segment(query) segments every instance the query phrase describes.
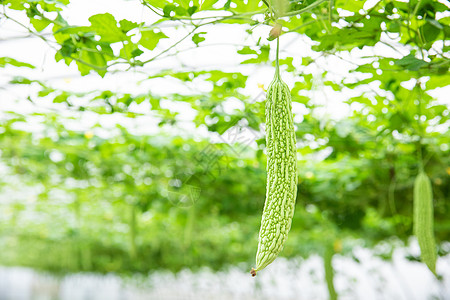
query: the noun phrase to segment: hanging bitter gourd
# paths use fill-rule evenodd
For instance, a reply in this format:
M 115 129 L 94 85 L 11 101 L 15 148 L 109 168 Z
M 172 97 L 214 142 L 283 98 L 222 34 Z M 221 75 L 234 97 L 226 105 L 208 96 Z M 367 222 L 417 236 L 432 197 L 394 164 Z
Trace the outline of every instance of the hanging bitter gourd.
M 259 234 L 259 241 L 256 258 L 256 269 L 252 269 L 251 273 L 254 277 L 257 271 L 261 270 L 274 261 L 283 247 L 290 229 L 293 215 L 297 190 L 296 140 L 293 120 L 290 90 L 280 77 L 278 60 L 279 42 L 277 38 L 276 72 L 273 80 L 270 84 L 267 91 L 266 108 L 266 128 L 267 173 L 266 198 L 261 222 L 261 226 Z
M 433 214 L 433 202 L 432 187 L 428 177 L 422 170 L 416 178 L 414 184 L 413 215 L 414 213 L 413 231 L 417 238 L 421 253 L 421 259 L 435 275 L 436 262 L 437 256 L 434 236 L 433 221 L 434 217 Z

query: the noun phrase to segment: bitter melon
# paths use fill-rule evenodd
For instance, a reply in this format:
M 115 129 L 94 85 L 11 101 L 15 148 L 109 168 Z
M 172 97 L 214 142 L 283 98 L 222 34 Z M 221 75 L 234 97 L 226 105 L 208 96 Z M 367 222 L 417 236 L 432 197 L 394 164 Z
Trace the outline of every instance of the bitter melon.
M 255 276 L 257 271 L 261 270 L 274 261 L 282 249 L 290 229 L 293 215 L 297 191 L 296 139 L 293 121 L 291 98 L 290 91 L 286 83 L 283 82 L 280 76 L 278 61 L 278 53 L 279 43 L 277 38 L 277 49 L 276 70 L 274 78 L 270 84 L 267 91 L 266 108 L 266 128 L 267 172 L 266 198 L 261 223 L 259 235 L 259 241 L 256 258 L 256 269 L 252 269 L 252 275 Z
M 434 220 L 432 187 L 429 178 L 424 172 L 420 172 L 416 178 L 414 184 L 413 215 L 414 213 L 413 231 L 417 238 L 421 253 L 421 259 L 435 275 L 437 254 L 436 253 L 436 246 L 435 244 L 433 218 Z

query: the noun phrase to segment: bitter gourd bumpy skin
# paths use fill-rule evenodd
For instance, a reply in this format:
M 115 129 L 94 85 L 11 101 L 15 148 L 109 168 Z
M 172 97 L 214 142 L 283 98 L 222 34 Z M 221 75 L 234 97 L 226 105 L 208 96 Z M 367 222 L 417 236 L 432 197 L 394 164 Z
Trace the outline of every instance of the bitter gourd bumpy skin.
M 291 97 L 290 91 L 286 83 L 283 82 L 279 74 L 278 57 L 278 40 L 277 42 L 277 66 L 275 76 L 273 80 L 270 84 L 267 91 L 266 107 L 266 140 L 267 162 L 267 175 L 266 196 L 259 235 L 259 241 L 256 258 L 256 269 L 252 269 L 251 273 L 254 277 L 257 271 L 261 270 L 274 261 L 282 249 L 290 229 L 294 210 L 297 191 L 296 139 L 293 121 Z

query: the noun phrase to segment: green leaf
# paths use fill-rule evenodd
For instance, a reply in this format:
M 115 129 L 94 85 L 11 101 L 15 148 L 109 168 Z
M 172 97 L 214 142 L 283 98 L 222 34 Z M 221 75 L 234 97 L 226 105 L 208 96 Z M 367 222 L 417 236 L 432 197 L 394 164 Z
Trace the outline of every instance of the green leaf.
M 445 25 L 450 25 L 450 16 L 446 16 L 448 17 L 444 17 L 438 20 L 439 23 Z
M 422 67 L 428 64 L 424 61 L 416 58 L 414 55 L 414 54 L 411 53 L 399 60 L 395 61 L 395 64 L 406 68 L 407 70 L 416 71 L 420 69 Z
M 359 12 L 363 8 L 365 1 L 361 0 L 350 1 L 344 0 L 336 0 L 334 4 L 335 6 L 341 9 L 346 10 L 350 12 L 355 12 L 355 13 Z
M 2 3 L 0 0 L 0 4 L 6 4 L 8 8 L 15 10 L 21 10 L 25 9 L 24 5 L 26 2 L 19 0 L 7 0 L 9 1 L 4 1 L 7 3 Z
M 62 44 L 61 49 L 58 50 L 58 53 L 61 54 L 62 57 L 71 57 L 72 55 L 72 54 L 76 53 L 77 49 L 77 48 L 73 42 L 73 40 L 72 39 L 68 39 Z
M 176 6 L 172 4 L 167 4 L 166 6 L 165 4 L 163 11 L 164 17 L 171 17 L 171 12 L 175 12 Z
M 0 57 L 0 68 L 3 68 L 9 65 L 17 67 L 25 67 L 33 69 L 36 67 L 28 63 L 18 61 L 12 58 L 8 57 Z
M 391 115 L 390 119 L 389 117 L 390 127 L 394 130 L 402 131 L 401 130 L 405 123 L 405 121 L 403 117 L 400 113 L 396 113 L 392 115 Z
M 196 33 L 192 36 L 192 40 L 198 47 L 199 43 L 200 43 L 204 41 L 206 37 L 200 36 L 206 34 L 206 32 L 198 32 L 200 33 Z
M 142 50 L 138 49 L 134 49 L 131 53 L 131 57 L 133 57 L 134 58 L 139 56 L 144 53 Z
M 213 5 L 219 0 L 202 0 L 198 1 L 200 2 L 199 6 L 199 10 L 208 10 L 213 8 Z
M 69 96 L 69 94 L 65 92 L 63 92 L 57 96 L 53 99 L 53 103 L 62 103 L 67 102 L 67 100 Z
M 301 81 L 299 81 L 295 82 L 294 86 L 291 92 L 292 92 L 292 95 L 297 95 L 300 91 L 304 90 L 308 90 L 312 88 L 313 80 L 313 75 L 311 74 L 304 74 L 300 77 Z
M 160 32 L 154 33 L 156 32 L 152 30 L 150 31 L 141 31 L 141 38 L 138 43 L 149 50 L 154 50 L 158 43 L 159 43 L 160 39 L 167 38 L 168 38 L 164 33 Z
M 24 84 L 28 85 L 34 82 L 36 82 L 35 80 L 31 80 L 25 77 L 21 76 L 16 76 L 8 83 L 15 84 Z
M 423 38 L 427 43 L 432 42 L 438 37 L 441 31 L 441 29 L 436 26 L 435 25 L 435 24 L 428 21 L 424 25 L 419 28 L 420 31 Z M 443 28 L 442 25 L 439 27 Z
M 438 29 L 441 30 L 444 28 L 442 24 L 438 21 L 434 19 L 427 18 L 426 21 L 428 23 L 432 25 Z
M 91 27 L 87 26 L 66 26 L 62 27 L 58 25 L 55 25 L 53 29 L 54 34 L 62 34 L 66 35 L 66 39 L 70 34 L 85 35 L 85 33 L 87 33 L 91 32 Z
M 365 46 L 372 46 L 376 44 L 380 39 L 381 31 L 379 27 L 379 21 L 373 20 L 372 19 L 363 22 L 365 27 L 361 28 L 348 27 L 350 28 L 337 29 L 333 28 L 333 32 L 329 34 L 325 35 L 320 38 L 320 45 L 314 46 L 313 49 L 317 51 L 330 50 L 335 48 L 345 50 L 349 50 L 355 47 L 361 48 L 361 49 Z
M 341 85 L 334 83 L 336 82 L 328 81 L 324 81 L 323 84 L 327 86 L 331 86 L 334 91 L 341 91 L 342 89 Z
M 258 52 L 257 51 L 252 49 L 248 46 L 244 46 L 244 47 L 236 52 L 239 54 L 244 54 L 242 55 L 249 54 L 258 54 Z
M 184 16 L 188 15 L 188 12 L 183 7 L 179 6 L 177 6 L 174 11 L 175 11 L 176 15 L 180 16 Z
M 91 29 L 97 33 L 101 37 L 100 41 L 112 43 L 123 41 L 128 39 L 127 37 L 121 29 L 117 27 L 117 22 L 114 17 L 108 13 L 103 14 L 98 14 L 90 17 L 89 20 L 91 23 Z
M 394 7 L 395 9 L 393 2 L 388 2 L 385 7 L 385 11 L 389 14 L 392 14 L 393 12 Z
M 287 58 L 279 60 L 280 66 L 282 65 L 286 65 L 287 66 L 286 71 L 288 72 L 292 72 L 296 71 L 296 69 L 293 64 L 293 57 L 287 57 Z
M 46 87 L 47 88 L 43 88 L 40 92 L 39 90 L 38 95 L 40 97 L 44 97 L 55 91 L 55 89 Z
M 106 73 L 107 62 L 104 56 L 96 50 L 95 43 L 87 45 L 92 47 L 88 51 L 88 49 L 78 52 L 78 59 L 80 59 L 76 61 L 79 70 L 82 76 L 89 74 L 90 71 L 93 70 L 103 77 Z
M 401 31 L 401 23 L 399 22 L 393 21 L 389 23 L 388 30 L 390 32 L 396 33 L 400 33 Z
M 447 74 L 440 76 L 431 76 L 429 80 L 426 83 L 426 89 L 428 90 L 437 88 L 442 87 L 448 86 L 450 82 L 450 74 L 447 73 Z
M 30 22 L 37 31 L 39 32 L 45 29 L 51 23 L 50 21 L 46 19 L 30 18 Z
M 143 0 L 147 3 L 155 7 L 162 9 L 168 4 L 168 1 L 164 0 Z
M 135 44 L 130 42 L 125 42 L 121 50 L 120 51 L 120 56 L 125 58 L 125 59 L 129 60 L 143 53 L 142 52 L 142 51 L 137 48 L 139 47 Z
M 198 7 L 196 6 L 193 6 L 189 7 L 187 11 L 190 16 L 191 16 L 197 11 Z
M 248 59 L 241 62 L 241 64 L 250 64 L 266 62 L 269 60 L 270 45 L 264 45 L 260 47 L 259 51 L 256 51 L 257 57 L 255 58 Z M 241 54 L 246 52 L 249 53 L 254 50 L 241 49 Z
M 293 95 L 292 97 L 292 101 L 300 103 L 307 105 L 310 100 L 310 98 L 305 96 L 299 95 Z
M 139 27 L 139 24 L 138 24 L 134 22 L 129 21 L 129 20 L 124 19 L 119 22 L 120 26 L 120 29 L 125 33 L 126 33 L 131 30 L 135 28 Z

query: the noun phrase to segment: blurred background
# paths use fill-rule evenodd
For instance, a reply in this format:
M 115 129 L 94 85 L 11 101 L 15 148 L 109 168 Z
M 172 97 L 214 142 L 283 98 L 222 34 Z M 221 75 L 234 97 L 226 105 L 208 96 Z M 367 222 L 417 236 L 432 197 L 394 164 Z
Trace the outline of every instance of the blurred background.
M 266 8 L 260 1 L 134 1 L 3 0 L 0 21 L 0 300 L 55 299 L 295 299 L 450 299 L 450 133 L 449 128 L 450 4 L 446 1 L 290 1 L 290 11 L 300 11 L 299 15 L 280 19 L 285 33 L 280 38 L 281 75 L 291 89 L 298 151 L 298 195 L 291 232 L 280 258 L 252 279 L 249 272 L 254 264 L 265 194 L 266 170 L 264 123 L 265 90 L 273 78 L 276 42 L 266 40 L 273 22 L 267 19 Z M 420 250 L 412 231 L 413 185 L 421 163 L 431 180 L 434 198 L 434 231 L 438 250 L 437 277 L 420 260 Z

